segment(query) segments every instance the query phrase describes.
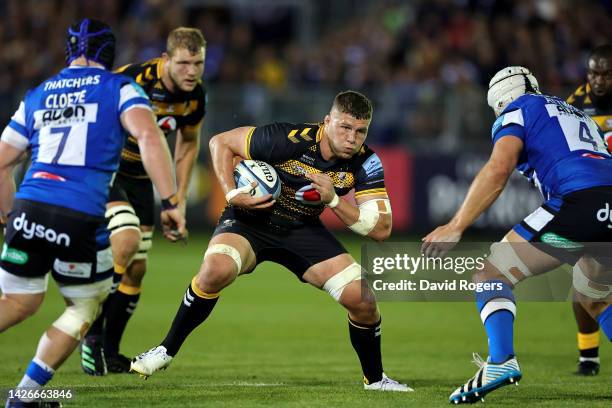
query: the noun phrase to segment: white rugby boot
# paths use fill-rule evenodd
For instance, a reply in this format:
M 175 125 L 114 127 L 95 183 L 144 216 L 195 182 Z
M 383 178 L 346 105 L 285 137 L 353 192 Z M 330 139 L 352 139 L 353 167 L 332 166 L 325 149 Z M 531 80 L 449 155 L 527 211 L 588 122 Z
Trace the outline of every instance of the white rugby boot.
M 504 362 L 497 364 L 485 361 L 476 353 L 473 353 L 473 361 L 479 368 L 475 375 L 463 385 L 455 390 L 449 397 L 449 402 L 454 404 L 467 403 L 473 403 L 479 401 L 484 401 L 484 396 L 489 393 L 501 387 L 512 384 L 518 385 L 518 381 L 522 378 L 522 373 L 515 357 L 510 358 Z
M 145 379 L 147 378 L 160 369 L 166 369 L 169 365 L 173 358 L 167 354 L 167 349 L 163 346 L 157 346 L 137 356 L 131 361 L 130 372 L 135 372 Z
M 367 390 L 382 391 L 405 392 L 413 392 L 414 390 L 406 385 L 408 384 L 402 384 L 388 377 L 383 372 L 381 381 L 370 384 L 366 384 L 364 376 L 364 389 Z

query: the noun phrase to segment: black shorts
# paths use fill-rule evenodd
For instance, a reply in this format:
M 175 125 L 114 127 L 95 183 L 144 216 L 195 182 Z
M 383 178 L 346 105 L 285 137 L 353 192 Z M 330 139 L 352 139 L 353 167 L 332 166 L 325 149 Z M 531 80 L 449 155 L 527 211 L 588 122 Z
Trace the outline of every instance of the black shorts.
M 151 226 L 155 225 L 154 195 L 152 182 L 148 179 L 135 178 L 117 173 L 116 177 L 109 193 L 109 202 L 118 201 L 122 201 L 129 202 L 134 209 L 140 221 L 140 225 Z
M 612 187 L 607 186 L 582 190 L 570 193 L 562 198 L 549 200 L 514 227 L 514 231 L 530 242 L 544 244 L 539 247 L 556 258 L 573 265 L 581 257 L 586 254 L 592 255 L 601 262 L 607 265 L 612 264 Z
M 316 264 L 347 252 L 343 246 L 324 226 L 318 219 L 298 227 L 288 227 L 272 224 L 265 216 L 255 217 L 233 207 L 227 207 L 221 216 L 214 232 L 213 236 L 223 233 L 234 233 L 240 235 L 248 240 L 256 256 L 257 264 L 266 261 L 274 262 L 284 266 L 292 272 L 301 280 L 307 269 Z
M 62 207 L 26 200 L 15 200 L 12 211 L 9 213 L 3 250 L 0 259 L 0 266 L 6 271 L 19 277 L 44 277 L 51 269 L 55 281 L 68 284 L 85 284 L 99 280 L 97 274 L 97 256 L 96 231 L 104 219 Z

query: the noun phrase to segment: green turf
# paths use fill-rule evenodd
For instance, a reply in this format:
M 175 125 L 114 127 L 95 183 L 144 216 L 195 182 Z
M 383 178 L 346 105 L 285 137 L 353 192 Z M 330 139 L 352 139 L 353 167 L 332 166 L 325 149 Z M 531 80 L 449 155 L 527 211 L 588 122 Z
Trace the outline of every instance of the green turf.
M 407 394 L 363 392 L 358 362 L 349 342 L 345 312 L 327 295 L 301 283 L 287 271 L 271 264 L 264 264 L 253 275 L 242 277 L 224 292 L 210 319 L 192 334 L 169 369 L 144 381 L 135 375 L 109 375 L 105 377 L 90 377 L 82 374 L 77 356 L 72 355 L 49 386 L 74 388 L 77 398 L 65 406 L 104 407 L 164 406 L 303 407 L 446 406 L 449 393 L 474 374 L 476 367 L 470 363 L 473 350 L 486 356 L 486 341 L 474 304 L 467 303 L 382 303 L 380 307 L 383 315 L 383 352 L 386 372 L 393 378 L 407 382 L 417 391 Z M 602 340 L 603 371 L 596 378 L 579 378 L 571 374 L 576 367 L 575 328 L 570 305 L 559 303 L 519 303 L 516 330 L 516 348 L 524 376 L 519 387 L 506 387 L 486 397 L 488 406 L 591 407 L 612 406 L 612 353 L 609 342 Z M 151 269 L 146 277 L 142 298 L 124 338 L 122 351 L 131 356 L 159 343 L 168 327 L 189 281 L 198 268 L 205 248 L 206 237 L 192 237 L 188 247 L 174 246 L 157 240 L 151 255 Z M 47 299 L 36 316 L 0 335 L 0 388 L 12 387 L 18 382 L 34 352 L 40 334 L 61 312 L 63 306 L 52 283 Z M 357 256 L 358 240 L 345 242 Z

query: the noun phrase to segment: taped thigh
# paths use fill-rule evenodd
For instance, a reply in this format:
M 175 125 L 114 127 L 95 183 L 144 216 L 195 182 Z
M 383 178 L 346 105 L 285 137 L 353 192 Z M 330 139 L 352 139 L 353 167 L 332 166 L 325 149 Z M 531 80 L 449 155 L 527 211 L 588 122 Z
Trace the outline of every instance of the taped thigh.
M 208 256 L 212 254 L 223 254 L 228 256 L 233 259 L 236 265 L 237 269 L 237 274 L 241 273 L 242 266 L 242 262 L 239 251 L 235 248 L 229 245 L 225 244 L 212 244 L 207 250 L 204 256 L 204 260 Z
M 345 287 L 354 281 L 360 280 L 362 278 L 361 271 L 361 267 L 358 263 L 353 263 L 347 267 L 333 276 L 324 284 L 322 289 L 329 293 L 336 301 L 340 300 L 342 293 Z
M 100 313 L 102 304 L 108 295 L 112 282 L 112 278 L 108 278 L 103 281 L 82 285 L 60 285 L 60 291 L 67 300 L 69 304 L 62 315 L 53 323 L 53 326 L 77 340 L 81 340 Z
M 134 255 L 133 260 L 146 260 L 148 256 L 148 252 L 152 247 L 152 241 L 153 231 L 143 231 L 141 234 L 141 240 L 140 240 L 138 252 Z
M 505 237 L 501 242 L 493 243 L 490 248 L 491 253 L 487 260 L 489 262 L 496 268 L 514 285 L 523 279 L 532 275 L 530 270 L 520 258 L 512 246 L 512 245 Z
M 108 223 L 107 228 L 112 236 L 117 233 L 128 229 L 140 231 L 140 221 L 133 208 L 128 205 L 118 205 L 110 208 L 104 213 Z
M 577 292 L 593 300 L 603 300 L 612 294 L 612 285 L 601 284 L 587 277 L 578 263 L 573 266 L 573 286 Z

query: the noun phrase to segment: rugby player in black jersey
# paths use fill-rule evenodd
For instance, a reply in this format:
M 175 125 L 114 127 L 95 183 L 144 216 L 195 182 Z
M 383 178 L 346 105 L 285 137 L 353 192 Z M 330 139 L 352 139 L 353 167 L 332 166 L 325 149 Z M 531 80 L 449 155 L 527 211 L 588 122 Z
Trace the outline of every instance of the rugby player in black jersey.
M 138 144 L 132 136 L 128 136 L 121 158 L 119 170 L 111 190 L 106 214 L 115 267 L 115 285 L 104 306 L 103 313 L 88 332 L 81 349 L 81 364 L 84 371 L 92 375 L 103 375 L 107 372 L 129 372 L 130 359 L 119 353 L 119 346 L 122 335 L 140 297 L 142 279 L 146 271 L 147 253 L 151 247 L 154 222 L 154 196 L 151 182 L 144 169 Z M 121 67 L 116 71 L 133 78 L 144 89 L 150 100 L 160 128 L 167 135 L 176 132 L 176 142 L 174 153 L 177 189 L 177 194 L 162 202 L 162 206 L 172 208 L 178 206 L 184 217 L 187 191 L 193 167 L 199 151 L 199 138 L 205 114 L 206 93 L 201 80 L 204 68 L 206 43 L 200 29 L 179 27 L 169 34 L 165 53 L 160 57 L 138 64 L 131 64 Z
M 612 143 L 612 44 L 606 44 L 593 49 L 587 61 L 587 82 L 581 85 L 567 98 L 567 102 L 583 111 L 595 121 L 603 132 L 609 151 L 612 151 L 610 144 Z M 579 352 L 579 360 L 576 374 L 588 376 L 597 375 L 600 369 L 599 348 L 600 331 L 598 322 L 589 315 L 578 301 L 572 303 L 574 313 L 578 328 L 577 340 Z
M 332 234 L 324 227 L 318 217 L 328 206 L 339 219 L 355 233 L 378 240 L 384 240 L 390 235 L 392 222 L 390 205 L 385 187 L 383 166 L 378 156 L 364 144 L 372 116 L 372 105 L 366 97 L 354 91 L 345 91 L 336 96 L 331 110 L 322 123 L 308 124 L 275 123 L 259 127 L 242 127 L 214 136 L 210 143 L 213 165 L 228 202 L 207 249 L 202 266 L 188 287 L 167 336 L 160 345 L 136 357 L 130 368 L 146 377 L 169 365 L 190 332 L 206 320 L 218 300 L 221 290 L 231 284 L 239 275 L 252 272 L 259 263 L 267 260 L 283 265 L 293 272 L 299 279 L 327 292 L 347 310 L 350 339 L 360 361 L 364 377 L 364 388 L 368 390 L 391 391 L 413 391 L 407 386 L 391 379 L 383 372 L 380 331 L 381 319 L 373 292 L 361 279 L 361 268 Z M 255 198 L 237 189 L 233 177 L 233 156 L 264 161 L 274 166 L 282 182 L 281 195 L 274 201 L 270 196 Z M 355 189 L 355 203 L 338 198 Z

